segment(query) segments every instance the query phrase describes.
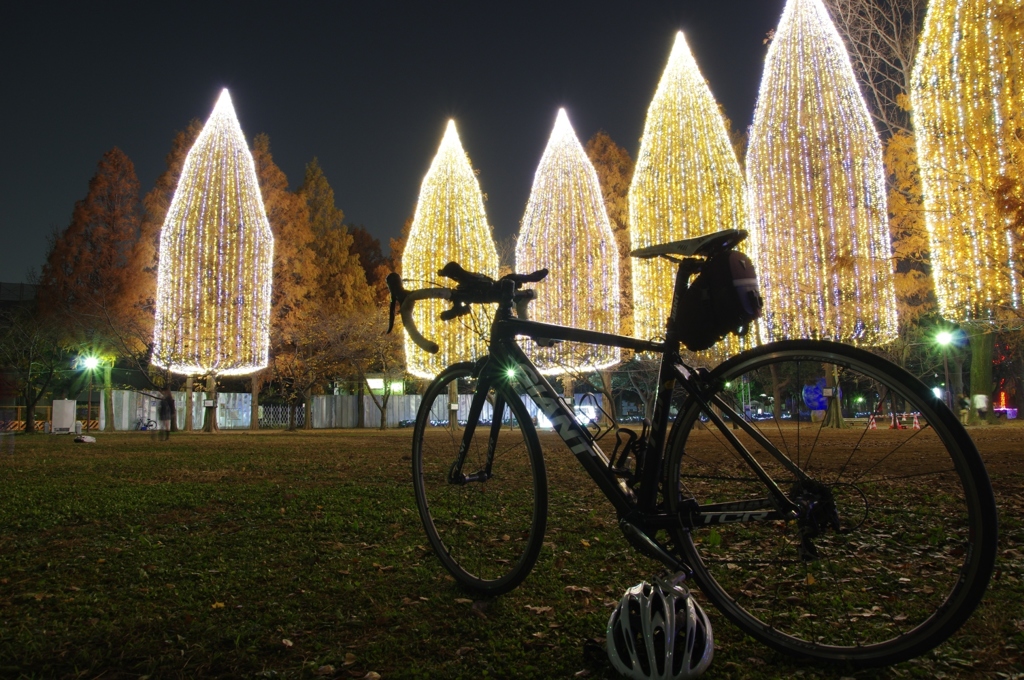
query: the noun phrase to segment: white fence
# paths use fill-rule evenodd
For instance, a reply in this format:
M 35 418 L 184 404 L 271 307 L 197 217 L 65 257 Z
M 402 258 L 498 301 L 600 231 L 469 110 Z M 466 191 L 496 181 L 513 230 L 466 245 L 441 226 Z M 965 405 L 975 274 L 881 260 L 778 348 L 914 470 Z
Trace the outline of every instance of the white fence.
M 313 428 L 346 428 L 357 427 L 358 395 L 323 395 L 313 397 L 312 404 Z M 390 397 L 386 408 L 387 420 L 387 428 L 412 426 L 422 399 L 420 395 L 396 395 Z M 364 396 L 365 427 L 372 428 L 379 427 L 380 419 L 380 412 L 370 396 Z M 442 398 L 436 400 L 431 409 L 431 419 L 436 422 L 447 422 L 449 418 L 448 404 L 446 399 Z M 473 395 L 469 394 L 459 394 L 457 419 L 464 422 L 468 417 Z M 535 403 L 524 395 L 520 395 L 531 417 L 536 421 L 538 409 Z M 492 408 L 490 403 L 485 403 L 480 417 L 487 422 L 492 418 Z M 585 410 L 590 410 L 589 406 L 593 403 L 589 395 L 583 403 Z M 603 404 L 601 395 L 593 395 L 599 407 Z
M 112 394 L 114 426 L 116 430 L 135 430 L 148 421 L 159 424 L 159 394 L 115 389 Z M 358 395 L 319 395 L 311 398 L 312 426 L 316 429 L 357 427 Z M 222 429 L 249 429 L 251 414 L 251 395 L 247 393 L 218 393 L 217 426 Z M 394 395 L 389 398 L 386 410 L 386 426 L 390 428 L 409 426 L 414 422 L 421 400 L 421 395 Z M 267 404 L 259 407 L 260 427 L 286 427 L 288 423 L 288 405 Z M 202 428 L 205 414 L 204 403 L 206 396 L 204 392 L 194 392 L 193 396 L 192 425 L 196 431 Z M 380 427 L 380 413 L 371 396 L 364 395 L 364 426 L 370 428 Z M 185 429 L 185 392 L 172 392 L 175 399 L 178 430 Z M 432 420 L 445 423 L 449 417 L 447 399 L 438 399 L 432 407 Z M 457 418 L 461 421 L 467 420 L 473 395 L 459 394 Z M 528 398 L 521 396 L 529 413 L 536 420 L 538 407 Z M 106 423 L 106 401 L 101 397 L 99 413 L 100 428 Z M 296 426 L 303 426 L 305 418 L 304 408 L 300 404 L 296 409 Z M 482 418 L 489 421 L 492 416 L 491 404 L 485 402 Z M 602 403 L 601 395 L 595 395 L 598 405 Z M 583 405 L 591 403 L 589 395 Z
M 149 420 L 159 425 L 159 393 L 140 392 L 127 390 L 112 390 L 114 429 L 119 430 L 137 430 Z M 218 404 L 217 415 L 219 429 L 245 429 L 249 427 L 251 408 L 251 395 L 247 393 L 218 393 L 217 398 Z M 197 430 L 202 428 L 205 414 L 204 403 L 207 395 L 203 392 L 193 392 L 192 427 Z M 185 408 L 185 392 L 171 392 L 175 399 L 177 428 L 184 429 L 186 417 Z M 106 400 L 101 395 L 99 414 L 100 428 L 104 427 L 106 420 Z

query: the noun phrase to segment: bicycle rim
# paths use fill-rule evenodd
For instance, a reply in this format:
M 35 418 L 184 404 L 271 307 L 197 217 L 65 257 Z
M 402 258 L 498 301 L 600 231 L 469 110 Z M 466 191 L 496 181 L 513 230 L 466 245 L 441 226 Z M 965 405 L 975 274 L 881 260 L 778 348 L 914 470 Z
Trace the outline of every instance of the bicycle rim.
M 450 483 L 449 474 L 464 439 L 466 421 L 452 428 L 451 413 L 467 417 L 476 381 L 471 379 L 472 363 L 449 367 L 430 384 L 418 411 L 412 457 L 417 504 L 430 544 L 442 563 L 461 585 L 477 594 L 496 595 L 512 590 L 530 573 L 539 555 L 546 523 L 547 505 L 546 474 L 537 437 L 525 408 L 515 392 L 501 390 L 505 404 L 499 415 L 494 406 L 499 395 L 492 390 L 468 447 L 462 474 L 476 475 L 487 469 L 490 441 L 494 437 L 491 476 L 484 481 Z M 456 413 L 451 409 L 450 384 L 458 384 L 460 409 Z M 502 423 L 500 428 L 491 426 L 495 419 Z
M 752 350 L 723 363 L 709 378 L 719 395 L 814 481 L 800 481 L 742 430 L 731 429 L 791 500 L 811 510 L 809 521 L 745 521 L 741 511 L 729 522 L 677 531 L 675 539 L 692 566 L 702 591 L 746 633 L 775 648 L 799 656 L 866 667 L 894 663 L 932 649 L 959 628 L 980 601 L 992 571 L 997 541 L 997 516 L 990 483 L 974 444 L 956 418 L 920 381 L 880 357 L 842 344 L 791 340 Z M 667 462 L 668 504 L 674 510 L 687 497 L 702 505 L 765 498 L 768 493 L 720 430 L 703 420 L 700 406 L 691 399 L 681 412 Z

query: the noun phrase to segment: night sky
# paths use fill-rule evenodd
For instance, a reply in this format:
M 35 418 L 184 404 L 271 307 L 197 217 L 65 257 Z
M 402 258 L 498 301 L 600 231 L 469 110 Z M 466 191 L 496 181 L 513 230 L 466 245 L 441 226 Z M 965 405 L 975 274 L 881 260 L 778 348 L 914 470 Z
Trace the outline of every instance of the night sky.
M 0 46 L 4 70 L 0 180 L 0 281 L 21 282 L 44 261 L 48 234 L 65 227 L 102 154 L 117 145 L 134 161 L 144 194 L 163 170 L 172 137 L 193 118 L 206 120 L 222 87 L 229 87 L 246 138 L 267 132 L 275 160 L 297 188 L 308 160 L 318 157 L 348 223 L 363 225 L 386 245 L 414 210 L 420 183 L 450 118 L 454 118 L 487 197 L 486 208 L 498 239 L 516 234 L 534 174 L 559 108 L 564 106 L 582 143 L 601 128 L 636 157 L 646 112 L 678 30 L 683 30 L 713 93 L 739 128 L 751 124 L 766 47 L 762 41 L 781 16 L 784 0 L 706 0 L 591 2 L 234 3 L 212 1 L 201 3 L 7 3 L 0 13 L 5 36 Z

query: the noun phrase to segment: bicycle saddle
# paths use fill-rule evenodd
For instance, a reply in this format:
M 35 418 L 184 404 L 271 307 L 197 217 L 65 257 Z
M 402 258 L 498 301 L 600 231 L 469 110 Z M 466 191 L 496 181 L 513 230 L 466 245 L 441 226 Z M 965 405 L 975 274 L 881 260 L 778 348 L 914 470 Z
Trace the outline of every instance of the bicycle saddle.
M 747 237 L 748 233 L 744 230 L 729 229 L 706 235 L 647 247 L 634 250 L 629 254 L 633 257 L 644 259 L 667 255 L 675 255 L 685 257 L 709 257 L 719 252 L 733 248 Z

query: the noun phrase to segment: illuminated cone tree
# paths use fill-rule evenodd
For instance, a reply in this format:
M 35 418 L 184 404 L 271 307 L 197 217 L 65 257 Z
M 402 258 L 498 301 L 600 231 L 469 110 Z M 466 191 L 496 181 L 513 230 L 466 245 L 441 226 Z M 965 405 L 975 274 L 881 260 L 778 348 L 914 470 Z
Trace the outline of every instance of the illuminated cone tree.
M 628 197 L 631 247 L 635 249 L 698 236 L 729 228 L 746 229 L 744 179 L 719 108 L 689 49 L 683 33 L 679 32 L 665 70 L 649 108 L 639 154 Z M 663 259 L 632 261 L 635 336 L 649 338 L 663 336 L 669 313 L 677 266 Z M 716 355 L 734 352 L 740 341 L 732 335 L 709 352 Z
M 1021 136 L 1024 125 L 1024 23 L 1024 3 L 1020 0 L 932 0 L 926 17 L 912 81 L 913 114 L 924 193 L 931 262 L 940 312 L 945 318 L 960 322 L 996 322 L 1021 308 L 1021 283 L 1018 276 L 1019 257 L 1005 217 L 998 212 L 996 189 L 1001 178 L 1019 173 Z
M 750 137 L 746 165 L 751 231 L 755 243 L 754 258 L 766 307 L 761 329 L 770 340 L 786 338 L 821 338 L 866 345 L 880 345 L 896 337 L 897 319 L 892 254 L 886 203 L 886 189 L 880 141 L 856 81 L 846 50 L 821 0 L 789 0 L 769 49 Z
M 440 278 L 437 271 L 450 261 L 456 261 L 467 270 L 498 277 L 499 262 L 490 226 L 487 221 L 481 191 L 470 162 L 460 142 L 454 121 L 449 121 L 444 137 L 422 184 L 407 243 L 402 256 L 402 276 L 408 288 L 454 285 L 450 280 Z M 485 354 L 493 306 L 474 305 L 472 313 L 447 321 L 440 320 L 439 315 L 448 305 L 437 299 L 417 303 L 414 313 L 416 325 L 425 337 L 436 342 L 440 348 L 438 354 L 427 354 L 406 336 L 405 347 L 407 370 L 418 377 L 431 378 L 452 363 L 472 359 Z
M 971 394 L 991 394 L 994 329 L 1019 324 L 1021 296 L 1019 237 L 1011 215 L 1000 209 L 1014 191 L 1020 196 L 1024 170 L 1024 0 L 930 0 L 910 87 L 933 275 L 940 313 L 947 319 L 973 326 L 969 331 L 972 349 Z
M 516 246 L 516 270 L 522 274 L 547 267 L 549 276 L 533 286 L 538 296 L 530 308 L 531 317 L 539 321 L 616 334 L 619 326 L 619 278 L 618 247 L 609 222 L 597 173 L 576 136 L 564 110 L 560 109 L 549 141 L 537 169 Z M 561 343 L 547 349 L 524 340 L 524 346 L 541 371 L 546 374 L 573 373 L 609 367 L 619 362 L 619 348 Z
M 249 373 L 267 366 L 272 276 L 273 238 L 262 201 L 253 161 L 235 114 L 228 90 L 224 90 L 204 128 L 189 152 L 161 231 L 157 283 L 153 362 L 176 373 L 229 375 Z

